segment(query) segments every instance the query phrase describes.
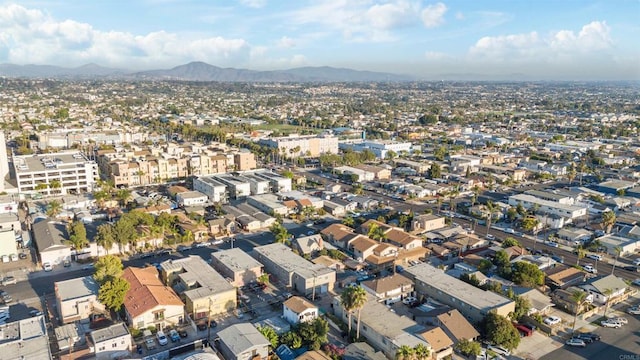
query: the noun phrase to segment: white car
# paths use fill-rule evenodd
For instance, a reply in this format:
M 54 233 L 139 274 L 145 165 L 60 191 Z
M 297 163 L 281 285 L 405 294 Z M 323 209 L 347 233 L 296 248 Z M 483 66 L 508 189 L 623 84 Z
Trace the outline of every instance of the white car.
M 622 327 L 622 324 L 619 322 L 617 322 L 609 320 L 605 320 L 601 321 L 601 326 L 609 328 L 618 328 Z
M 487 234 L 486 237 L 486 239 L 491 240 L 495 240 L 496 238 L 495 236 L 491 234 Z
M 622 317 L 617 317 L 613 318 L 609 318 L 608 320 L 621 323 L 623 325 L 624 325 L 628 324 L 628 320 L 626 318 Z
M 589 253 L 586 257 L 590 259 L 592 259 L 598 261 L 602 261 L 603 259 L 603 257 L 601 255 Z
M 51 271 L 53 270 L 53 266 L 49 262 L 45 262 L 44 264 L 43 262 L 43 270 L 47 272 Z
M 640 258 L 636 258 L 633 262 L 634 265 L 639 266 L 640 266 Z
M 493 352 L 503 356 L 510 356 L 510 352 L 509 350 L 499 346 L 488 345 L 487 348 L 488 350 L 493 351 Z
M 168 340 L 166 336 L 163 331 L 158 331 L 156 335 L 158 342 L 161 346 L 167 345 L 168 344 Z
M 636 315 L 640 315 L 640 306 L 634 306 L 629 308 L 628 307 L 627 312 L 630 314 Z
M 548 325 L 555 325 L 560 323 L 561 321 L 561 319 L 559 317 L 555 316 L 550 316 L 545 319 L 544 318 L 544 323 Z
M 594 274 L 597 274 L 597 270 L 591 265 L 589 264 L 585 264 L 584 266 L 583 264 L 583 269 L 587 272 Z

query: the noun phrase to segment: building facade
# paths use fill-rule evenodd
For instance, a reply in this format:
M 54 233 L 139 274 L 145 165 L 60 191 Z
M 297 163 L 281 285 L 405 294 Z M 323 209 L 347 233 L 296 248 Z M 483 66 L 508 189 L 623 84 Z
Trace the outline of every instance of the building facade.
M 89 160 L 82 152 L 76 151 L 72 152 L 62 152 L 50 154 L 45 154 L 14 156 L 13 161 L 17 185 L 19 193 L 39 193 L 45 195 L 62 195 L 70 193 L 85 193 L 93 191 L 95 185 L 99 179 L 98 166 L 95 161 Z

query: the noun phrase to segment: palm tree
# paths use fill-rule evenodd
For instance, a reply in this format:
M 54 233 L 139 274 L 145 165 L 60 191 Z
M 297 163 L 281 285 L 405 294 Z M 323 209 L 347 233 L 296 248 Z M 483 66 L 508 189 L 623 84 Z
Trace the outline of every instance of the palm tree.
M 354 287 L 348 287 L 341 293 L 340 298 L 341 303 L 343 307 L 347 314 L 348 320 L 348 331 L 349 337 L 351 336 L 352 320 L 351 322 L 352 312 L 355 309 L 351 293 Z
M 487 233 L 488 235 L 491 228 L 491 227 L 493 215 L 496 211 L 497 207 L 492 201 L 488 201 L 486 205 L 486 208 L 489 213 L 489 214 L 486 219 L 486 225 Z
M 613 290 L 609 288 L 607 288 L 603 290 L 603 295 L 607 297 L 606 304 L 604 313 L 604 317 L 606 317 L 611 302 L 611 298 L 610 298 L 613 292 Z
M 576 308 L 574 316 L 574 320 L 572 330 L 572 332 L 575 332 L 575 328 L 577 319 L 577 317 L 581 309 L 582 305 L 585 300 L 587 295 L 585 291 L 579 290 L 574 290 L 572 294 L 571 293 L 571 298 L 576 304 Z
M 575 248 L 576 249 L 577 259 L 576 266 L 579 266 L 579 263 L 580 259 L 585 257 L 586 256 L 586 252 L 582 247 L 581 245 L 580 245 Z
M 402 345 L 397 349 L 395 359 L 398 360 L 411 360 L 413 357 L 414 353 L 414 349 L 406 345 Z
M 372 224 L 370 227 L 367 236 L 373 240 L 382 241 L 387 237 L 383 228 L 376 224 Z
M 343 217 L 342 224 L 349 227 L 353 227 L 355 222 L 353 218 L 354 217 L 348 216 L 344 218 Z
M 416 360 L 425 360 L 429 359 L 430 352 L 429 350 L 424 344 L 420 343 L 413 348 Z
M 54 179 L 49 182 L 49 188 L 52 189 L 58 189 L 62 187 L 60 180 Z
M 352 296 L 354 309 L 358 309 L 357 324 L 356 335 L 356 339 L 360 339 L 360 326 L 361 310 L 367 302 L 367 294 L 365 290 L 360 286 L 355 287 L 351 287 L 353 288 L 351 296 Z
M 122 206 L 125 208 L 131 197 L 131 191 L 128 189 L 119 189 L 116 193 L 116 197 Z
M 57 200 L 53 200 L 49 202 L 48 202 L 47 206 L 46 215 L 50 217 L 56 217 L 62 210 L 62 203 Z
M 614 273 L 618 258 L 622 251 L 622 247 L 619 246 L 615 246 L 614 249 L 615 254 L 616 254 L 611 274 L 613 275 Z
M 113 229 L 111 224 L 103 224 L 97 227 L 97 233 L 95 237 L 96 244 L 104 249 L 105 249 L 107 256 L 109 251 L 112 247 L 115 242 L 115 239 L 113 235 Z
M 602 224 L 606 229 L 606 233 L 610 233 L 612 228 L 615 224 L 617 219 L 615 213 L 612 211 L 607 211 L 602 213 Z

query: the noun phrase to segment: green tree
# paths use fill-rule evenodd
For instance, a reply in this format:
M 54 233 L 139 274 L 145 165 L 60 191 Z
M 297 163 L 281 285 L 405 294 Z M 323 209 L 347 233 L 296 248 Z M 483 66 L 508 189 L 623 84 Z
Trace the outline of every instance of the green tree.
M 520 336 L 517 330 L 508 319 L 503 316 L 499 315 L 492 311 L 484 318 L 484 329 L 485 337 L 489 343 L 503 347 L 511 350 L 516 349 L 520 342 Z
M 504 248 L 506 248 L 514 246 L 521 246 L 521 243 L 520 245 L 519 241 L 512 237 L 508 237 L 503 241 L 502 246 Z
M 579 263 L 580 260 L 586 256 L 586 252 L 581 245 L 578 245 L 575 249 L 574 253 L 575 252 L 577 256 L 576 266 L 580 266 Z
M 427 174 L 430 179 L 437 179 L 441 178 L 441 168 L 439 164 L 434 162 L 435 163 L 432 163 L 428 171 L 428 174 Z
M 302 345 L 302 338 L 294 331 L 289 331 L 281 336 L 280 341 L 284 344 L 288 346 L 292 349 L 297 349 L 301 347 Z
M 352 286 L 346 288 L 341 294 L 341 302 L 344 309 L 347 313 L 348 321 L 348 327 L 350 337 L 351 335 L 351 326 L 352 322 L 351 320 L 353 310 L 358 310 L 357 331 L 357 337 L 359 337 L 359 316 L 361 308 L 363 307 L 367 300 L 366 291 L 360 286 Z
M 95 238 L 96 244 L 104 249 L 107 255 L 110 249 L 112 248 L 116 241 L 113 230 L 113 225 L 109 224 L 103 224 L 97 227 L 97 232 Z
M 456 350 L 466 356 L 471 357 L 475 357 L 481 354 L 481 347 L 480 343 L 471 340 L 465 339 L 461 339 L 455 346 Z
M 507 217 L 511 223 L 512 222 L 515 221 L 518 215 L 518 213 L 517 208 L 511 207 L 507 210 Z
M 62 210 L 62 203 L 57 200 L 53 200 L 47 203 L 46 215 L 49 217 L 56 217 Z
M 279 343 L 279 339 L 278 335 L 275 330 L 271 327 L 267 326 L 258 326 L 257 329 L 270 343 L 273 349 L 277 348 Z
M 602 213 L 602 224 L 604 228 L 605 228 L 607 233 L 610 233 L 612 228 L 615 224 L 617 220 L 616 217 L 615 213 L 612 211 L 606 211 Z
M 494 265 L 496 265 L 499 275 L 508 279 L 511 277 L 511 266 L 508 254 L 503 250 L 499 250 L 495 255 L 493 261 Z
M 428 349 L 424 344 L 421 343 L 413 347 L 415 359 L 418 360 L 425 360 L 430 359 L 429 355 L 430 355 L 429 347 Z
M 531 232 L 538 226 L 539 222 L 539 221 L 536 217 L 532 216 L 526 216 L 522 221 L 522 228 L 527 232 Z
M 270 228 L 270 231 L 274 234 L 276 242 L 279 243 L 287 243 L 289 240 L 291 236 L 285 227 L 279 223 L 275 222 Z
M 107 255 L 98 259 L 95 264 L 95 269 L 94 278 L 97 283 L 101 285 L 113 279 L 122 277 L 123 271 L 123 265 L 121 259 L 113 255 Z
M 522 261 L 518 261 L 513 264 L 512 269 L 512 275 L 511 280 L 520 285 L 530 287 L 538 286 L 544 284 L 544 273 L 535 265 L 531 263 Z
M 307 346 L 312 350 L 316 350 L 320 349 L 321 345 L 327 342 L 327 338 L 329 331 L 329 327 L 328 323 L 325 319 L 321 318 L 317 318 L 310 322 L 305 322 L 298 325 L 297 330 L 298 333 L 302 339 L 303 343 Z
M 370 225 L 367 235 L 370 238 L 374 240 L 380 241 L 384 241 L 386 238 L 385 230 L 377 224 L 375 223 L 374 223 Z
M 486 219 L 486 225 L 487 233 L 488 235 L 491 228 L 492 223 L 494 214 L 497 212 L 498 208 L 492 201 L 488 201 L 485 207 L 488 213 L 485 219 Z
M 515 296 L 515 307 L 514 312 L 513 312 L 509 314 L 512 319 L 516 321 L 519 321 L 523 316 L 527 315 L 531 308 L 531 304 L 529 300 L 526 298 L 522 296 Z
M 573 324 L 572 328 L 572 332 L 575 332 L 575 328 L 578 314 L 579 314 L 583 304 L 587 296 L 587 294 L 585 291 L 577 289 L 573 291 L 571 295 L 571 299 L 576 305 Z
M 122 246 L 123 246 L 132 242 L 137 238 L 137 233 L 134 222 L 130 218 L 123 216 L 114 224 L 113 231 L 114 237 L 120 246 L 122 251 Z
M 478 265 L 478 270 L 482 272 L 484 274 L 488 274 L 488 273 L 493 266 L 492 262 L 486 259 L 481 259 Z
M 77 251 L 82 249 L 89 244 L 86 234 L 86 229 L 84 225 L 81 221 L 73 221 L 69 227 L 69 239 L 68 241 L 73 249 Z
M 407 345 L 402 345 L 396 350 L 395 359 L 398 360 L 411 360 L 413 357 L 414 353 L 414 349 Z
M 123 188 L 116 191 L 116 197 L 122 207 L 126 207 L 131 198 L 131 192 L 129 189 Z
M 126 294 L 130 288 L 130 285 L 125 279 L 118 277 L 112 278 L 102 284 L 99 289 L 98 296 L 99 301 L 104 305 L 109 308 L 115 311 L 119 311 L 123 305 Z
M 355 222 L 353 217 L 349 216 L 343 217 L 342 224 L 346 226 L 354 228 L 353 227 Z

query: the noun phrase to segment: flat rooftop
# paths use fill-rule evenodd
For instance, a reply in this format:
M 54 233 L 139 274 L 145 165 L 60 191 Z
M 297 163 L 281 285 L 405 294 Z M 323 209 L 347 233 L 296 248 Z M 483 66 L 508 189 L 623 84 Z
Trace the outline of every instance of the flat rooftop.
M 306 278 L 310 278 L 334 273 L 334 270 L 320 264 L 315 264 L 292 252 L 290 248 L 283 244 L 279 243 L 274 243 L 254 248 L 254 252 L 258 253 L 267 258 L 282 268 L 290 272 L 296 272 Z
M 222 264 L 229 269 L 235 273 L 240 272 L 258 267 L 262 267 L 262 264 L 243 251 L 239 248 L 234 248 L 232 249 L 224 250 L 212 253 L 212 259 Z
M 91 332 L 91 337 L 94 344 L 112 339 L 118 338 L 124 336 L 129 335 L 129 331 L 124 323 L 118 323 L 108 327 L 100 329 L 95 330 Z
M 48 359 L 52 359 L 52 354 L 50 353 L 49 340 L 47 334 L 45 321 L 43 316 L 38 316 L 23 320 L 9 323 L 4 325 L 0 325 L 0 352 L 2 359 L 36 359 L 41 360 Z
M 193 300 L 214 295 L 233 290 L 235 289 L 225 278 L 216 271 L 200 257 L 196 256 L 190 256 L 186 258 L 166 261 L 160 264 L 163 271 L 169 274 L 177 273 L 182 282 L 191 287 L 197 285 L 195 288 L 183 290 L 183 294 Z
M 97 297 L 99 286 L 92 276 L 83 277 L 57 282 L 55 284 L 55 288 L 58 295 L 62 301 L 96 295 Z
M 571 212 L 580 210 L 584 209 L 584 207 L 559 203 L 554 201 L 546 200 L 530 195 L 524 194 L 511 195 L 509 199 L 513 199 L 517 201 L 524 201 L 545 206 L 549 208 L 553 208 L 566 210 Z
M 490 291 L 485 291 L 454 277 L 448 275 L 442 270 L 425 263 L 406 268 L 405 272 L 415 279 L 420 281 L 437 290 L 476 308 L 489 310 L 512 302 L 513 301 Z
M 86 157 L 79 152 L 66 152 L 64 153 L 42 154 L 19 156 L 14 156 L 13 160 L 15 169 L 17 173 L 21 173 L 38 172 L 56 170 L 70 169 L 78 167 L 84 167 L 85 163 L 90 162 Z

